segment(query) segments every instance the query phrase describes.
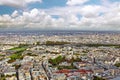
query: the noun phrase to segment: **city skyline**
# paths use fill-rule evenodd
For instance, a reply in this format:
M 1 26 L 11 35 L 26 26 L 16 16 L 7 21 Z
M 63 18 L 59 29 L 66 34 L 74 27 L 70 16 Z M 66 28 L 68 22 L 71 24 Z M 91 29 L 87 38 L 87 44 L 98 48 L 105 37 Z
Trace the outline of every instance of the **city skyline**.
M 120 31 L 120 22 L 119 24 L 120 18 L 120 1 L 118 0 L 50 0 L 23 0 L 19 1 L 15 0 L 0 0 L 0 30 L 41 30 L 89 30 L 96 31 L 94 30 L 100 31 L 98 30 L 112 31 Z

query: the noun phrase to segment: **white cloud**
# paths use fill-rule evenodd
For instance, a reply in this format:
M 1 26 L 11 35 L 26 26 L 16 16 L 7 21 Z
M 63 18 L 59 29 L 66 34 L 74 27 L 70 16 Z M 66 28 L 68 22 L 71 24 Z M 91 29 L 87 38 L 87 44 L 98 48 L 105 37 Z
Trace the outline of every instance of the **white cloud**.
M 80 5 L 85 3 L 89 0 L 68 0 L 66 4 L 71 6 L 76 5 Z
M 11 16 L 13 17 L 17 17 L 19 15 L 18 11 L 15 10 L 12 14 Z
M 96 17 L 102 12 L 103 12 L 102 8 L 104 8 L 102 6 L 94 5 L 87 5 L 85 6 L 81 9 L 80 14 L 85 17 L 93 17 L 91 18 Z
M 113 7 L 109 8 L 111 9 L 106 9 L 106 8 L 104 9 L 109 11 L 105 11 L 103 14 L 103 15 L 95 17 L 90 18 L 92 17 L 83 17 L 81 18 L 79 26 L 81 26 L 85 29 L 91 30 L 89 29 L 94 30 L 120 30 L 120 22 L 119 24 L 120 18 L 120 7 L 119 9 L 117 5 Z
M 27 3 L 36 2 L 42 2 L 42 0 L 23 0 Z
M 64 29 L 64 19 L 61 18 L 57 19 L 52 18 L 52 17 L 45 12 L 37 9 L 36 8 L 34 9 L 30 10 L 32 11 L 27 12 L 23 12 L 23 14 L 21 15 L 17 13 L 19 12 L 15 11 L 10 15 L 4 15 L 0 16 L 0 27 L 9 28 L 15 28 L 13 27 L 20 28 L 22 27 L 27 28 L 32 28 L 36 29 L 37 28 L 44 29 L 48 28 L 46 29 L 58 29 L 58 27 L 59 25 L 61 29 L 62 27 L 60 26 L 63 26 Z
M 36 2 L 40 2 L 41 4 L 42 0 L 18 0 L 20 1 L 16 0 L 0 0 L 0 5 L 5 5 L 15 7 L 25 7 L 27 4 Z
M 117 3 L 113 3 L 108 6 L 110 7 L 103 5 L 89 5 L 73 6 L 59 7 L 48 9 L 35 9 L 37 8 L 30 10 L 32 11 L 24 11 L 21 15 L 18 11 L 14 11 L 11 15 L 1 15 L 0 18 L 0 26 L 3 27 L 18 27 L 18 28 L 22 27 L 36 29 L 34 28 L 45 29 L 71 29 L 88 30 L 120 30 L 120 6 L 119 8 L 120 4 L 119 2 Z M 60 18 L 53 18 L 52 15 L 56 15 Z
M 82 6 L 74 6 L 60 7 L 54 8 L 45 10 L 48 14 L 53 15 L 57 15 L 62 16 L 70 14 L 69 15 L 71 14 L 78 15 L 80 15 L 86 17 L 95 17 L 99 15 L 100 13 L 104 12 L 104 7 L 99 5 L 84 5 Z

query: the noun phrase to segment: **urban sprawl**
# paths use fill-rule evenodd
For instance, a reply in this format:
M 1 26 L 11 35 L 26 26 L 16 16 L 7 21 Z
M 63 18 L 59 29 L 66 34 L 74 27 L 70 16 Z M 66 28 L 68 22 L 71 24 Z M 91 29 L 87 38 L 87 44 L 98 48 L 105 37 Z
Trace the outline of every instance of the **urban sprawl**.
M 96 34 L 68 35 L 53 35 L 49 36 L 45 35 L 14 35 L 9 34 L 7 35 L 0 35 L 0 80 L 120 80 L 120 34 Z

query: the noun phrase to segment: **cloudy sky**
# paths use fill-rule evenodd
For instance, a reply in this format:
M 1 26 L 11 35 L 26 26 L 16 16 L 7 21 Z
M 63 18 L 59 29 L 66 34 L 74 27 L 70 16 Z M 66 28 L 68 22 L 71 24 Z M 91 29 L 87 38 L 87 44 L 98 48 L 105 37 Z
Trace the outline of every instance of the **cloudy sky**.
M 26 29 L 49 30 L 116 30 L 120 31 L 120 0 L 0 0 L 0 30 L 5 29 L 12 30 L 19 29 L 17 30 L 21 29 L 28 30 Z

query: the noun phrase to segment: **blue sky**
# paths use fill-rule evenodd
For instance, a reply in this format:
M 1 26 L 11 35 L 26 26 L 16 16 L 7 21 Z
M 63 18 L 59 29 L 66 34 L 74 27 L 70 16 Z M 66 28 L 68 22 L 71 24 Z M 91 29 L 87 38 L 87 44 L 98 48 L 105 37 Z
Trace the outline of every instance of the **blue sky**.
M 21 1 L 15 0 L 0 0 L 0 29 L 41 29 L 52 29 L 72 30 L 120 30 L 120 25 L 119 20 L 120 22 L 120 0 L 19 0 Z
M 41 8 L 45 9 L 55 7 L 62 7 L 66 6 L 66 4 L 67 0 L 43 0 L 43 2 L 41 4 L 37 3 L 36 3 L 29 5 L 31 8 Z
M 31 3 L 28 4 L 27 7 L 20 8 L 18 7 L 13 7 L 4 5 L 0 5 L 0 13 L 1 15 L 6 14 L 12 14 L 13 11 L 17 9 L 18 10 L 23 10 L 27 8 L 30 10 L 35 8 L 40 9 L 46 9 L 56 7 L 62 7 L 66 6 L 66 4 L 67 0 L 43 0 L 42 3 L 37 2 Z

